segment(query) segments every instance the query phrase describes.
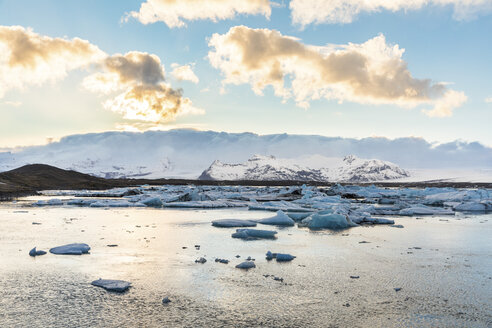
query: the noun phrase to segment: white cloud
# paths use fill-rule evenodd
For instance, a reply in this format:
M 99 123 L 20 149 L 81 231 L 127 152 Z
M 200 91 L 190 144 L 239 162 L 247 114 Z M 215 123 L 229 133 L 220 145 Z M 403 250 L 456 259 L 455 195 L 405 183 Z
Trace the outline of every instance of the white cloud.
M 182 96 L 182 90 L 172 88 L 165 80 L 165 71 L 158 56 L 141 52 L 134 51 L 124 54 L 117 54 L 106 58 L 102 66 L 102 72 L 95 73 L 85 78 L 83 84 L 85 88 L 91 91 L 106 94 L 120 92 L 118 95 L 104 102 L 104 107 L 115 112 L 122 114 L 125 119 L 153 122 L 168 122 L 174 120 L 177 116 L 189 114 L 203 114 L 203 110 L 193 107 L 191 100 Z
M 96 46 L 85 40 L 75 38 L 70 40 L 39 35 L 31 30 L 20 26 L 0 26 L 0 95 L 1 99 L 7 91 L 14 89 L 21 89 L 29 85 L 38 85 L 63 79 L 72 70 L 84 68 L 100 69 L 83 80 L 83 86 L 90 91 L 106 94 L 120 92 L 111 99 L 104 102 L 104 107 L 122 114 L 124 118 L 138 120 L 158 122 L 166 122 L 172 120 L 179 115 L 203 113 L 203 110 L 193 107 L 190 99 L 183 97 L 182 90 L 172 88 L 170 84 L 165 82 L 165 72 L 159 56 L 133 51 L 124 55 L 118 54 L 109 56 Z M 16 107 L 17 103 L 5 103 Z
M 148 0 L 142 4 L 139 11 L 129 13 L 127 17 L 134 17 L 144 24 L 149 24 L 161 21 L 168 25 L 170 28 L 187 26 L 185 21 L 202 20 L 208 19 L 214 22 L 226 19 L 231 19 L 240 14 L 263 15 L 268 18 L 270 17 L 271 9 L 269 0 L 173 0 Z
M 488 103 L 492 103 L 492 97 L 489 97 L 485 99 L 485 102 Z
M 19 107 L 23 104 L 22 103 L 21 101 L 5 101 L 4 104 L 8 106 L 15 107 Z
M 10 89 L 22 89 L 29 85 L 38 85 L 59 80 L 65 77 L 69 71 L 86 67 L 106 56 L 98 47 L 85 40 L 77 38 L 72 39 L 54 38 L 43 36 L 21 26 L 0 26 L 0 79 L 0 99 Z
M 175 79 L 183 81 L 188 81 L 192 82 L 196 84 L 199 82 L 199 78 L 196 75 L 193 70 L 193 64 L 190 64 L 181 66 L 178 64 L 174 63 L 170 66 L 174 69 L 171 73 L 171 74 Z
M 361 44 L 350 43 L 346 45 L 319 47 L 306 45 L 295 38 L 283 35 L 278 31 L 266 29 L 253 29 L 243 26 L 232 27 L 226 34 L 214 34 L 210 40 L 209 45 L 212 49 L 207 56 L 214 67 L 221 70 L 224 76 L 223 84 L 250 84 L 254 92 L 260 95 L 267 86 L 272 86 L 275 94 L 284 100 L 293 98 L 298 106 L 308 108 L 310 101 L 323 98 L 367 104 L 392 104 L 407 108 L 411 108 L 424 104 L 430 104 L 435 107 L 426 114 L 434 116 L 448 116 L 452 114 L 452 109 L 463 103 L 467 99 L 463 93 L 450 90 L 442 83 L 434 83 L 429 79 L 417 79 L 412 76 L 402 58 L 404 51 L 397 45 L 388 45 L 384 36 L 380 35 Z
M 351 23 L 360 14 L 364 12 L 371 13 L 378 12 L 385 10 L 394 12 L 398 11 L 417 10 L 427 6 L 438 6 L 442 7 L 449 6 L 453 6 L 453 18 L 457 20 L 466 20 L 474 18 L 479 15 L 483 15 L 492 12 L 492 1 L 488 0 L 373 0 L 369 1 L 365 0 L 291 0 L 289 6 L 291 10 L 293 23 L 303 26 L 310 24 L 333 23 Z

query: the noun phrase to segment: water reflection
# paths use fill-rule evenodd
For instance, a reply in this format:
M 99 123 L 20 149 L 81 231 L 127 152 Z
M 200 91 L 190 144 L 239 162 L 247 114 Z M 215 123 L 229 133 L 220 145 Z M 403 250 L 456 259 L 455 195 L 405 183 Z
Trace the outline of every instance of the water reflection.
M 490 276 L 492 266 L 491 215 L 458 220 L 441 221 L 437 218 L 394 218 L 404 229 L 391 228 L 386 226 L 358 227 L 339 233 L 313 232 L 295 227 L 279 229 L 279 239 L 247 242 L 231 238 L 232 229 L 212 228 L 209 223 L 212 219 L 233 218 L 250 219 L 267 217 L 272 213 L 239 209 L 206 210 L 106 209 L 68 207 L 54 208 L 21 207 L 3 203 L 0 208 L 0 285 L 0 324 L 5 327 L 48 326 L 56 327 L 184 326 L 319 326 L 466 326 L 487 327 L 492 319 L 490 312 L 492 290 Z M 57 256 L 49 254 L 34 259 L 26 254 L 34 246 L 43 249 L 72 242 L 86 242 L 92 247 L 91 254 L 79 256 Z M 131 280 L 133 288 L 124 295 L 113 294 L 89 285 L 91 281 L 99 278 Z M 266 262 L 264 255 L 267 250 L 294 254 L 298 257 L 291 263 Z M 233 267 L 248 256 L 256 259 L 258 268 L 244 272 Z M 168 306 L 162 306 L 161 299 L 167 295 L 174 301 Z M 228 265 L 213 262 L 215 257 L 232 260 Z M 204 264 L 195 264 L 194 259 L 204 256 L 209 260 Z M 274 276 L 283 277 L 283 282 L 275 281 Z M 350 275 L 359 275 L 360 279 L 350 279 Z

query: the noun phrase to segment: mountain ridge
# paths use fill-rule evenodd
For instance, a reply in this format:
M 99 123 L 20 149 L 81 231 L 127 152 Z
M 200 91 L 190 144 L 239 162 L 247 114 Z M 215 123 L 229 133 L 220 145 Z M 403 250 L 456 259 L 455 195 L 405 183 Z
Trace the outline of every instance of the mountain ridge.
M 243 163 L 233 163 L 229 164 L 216 160 L 200 175 L 199 180 L 276 180 L 339 182 L 366 182 L 385 181 L 408 177 L 410 173 L 391 162 L 383 161 L 375 159 L 361 159 L 353 155 L 349 155 L 342 158 L 325 158 L 320 156 L 301 159 L 278 159 L 273 156 L 255 155 Z

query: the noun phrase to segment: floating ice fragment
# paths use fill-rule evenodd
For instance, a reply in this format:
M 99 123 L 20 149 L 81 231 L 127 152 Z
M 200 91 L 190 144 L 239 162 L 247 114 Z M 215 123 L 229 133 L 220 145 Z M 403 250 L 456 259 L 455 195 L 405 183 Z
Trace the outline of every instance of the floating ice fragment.
M 292 261 L 292 260 L 297 257 L 290 254 L 285 254 L 277 253 L 276 257 L 276 261 L 279 262 L 285 262 Z
M 161 199 L 157 197 L 153 197 L 155 198 L 149 198 L 142 201 L 140 202 L 142 203 L 148 207 L 156 207 L 156 208 L 164 206 L 163 205 L 163 203 Z
M 472 202 L 464 202 L 466 203 L 462 203 L 454 207 L 454 210 L 459 211 L 468 212 L 466 211 L 473 212 L 482 212 L 486 210 L 487 208 L 487 206 L 486 205 L 482 203 Z
M 117 280 L 103 279 L 99 278 L 99 279 L 92 282 L 91 284 L 98 287 L 101 287 L 109 291 L 120 292 L 124 292 L 129 289 L 130 286 L 131 288 L 131 283 L 126 281 L 121 280 Z
M 221 220 L 216 220 L 212 221 L 212 226 L 219 227 L 254 227 L 258 224 L 255 222 L 249 220 L 229 219 L 219 219 Z
M 237 238 L 249 240 L 260 239 L 275 239 L 276 237 L 277 232 L 275 231 L 264 230 L 248 229 L 236 229 L 236 233 L 233 233 L 232 236 L 233 238 Z
M 377 218 L 364 218 L 363 223 L 380 224 L 388 224 L 392 225 L 395 223 L 394 220 L 389 219 Z
M 454 212 L 452 211 L 440 208 L 431 208 L 424 205 L 417 205 L 417 206 L 406 208 L 399 211 L 399 215 L 411 216 L 414 215 L 454 215 Z
M 346 229 L 351 227 L 358 226 L 344 215 L 336 214 L 328 214 L 324 215 L 320 214 L 315 214 L 307 218 L 302 221 L 303 225 L 308 227 L 309 229 L 314 230 L 326 229 L 335 230 L 339 230 Z
M 167 304 L 171 302 L 171 301 L 168 297 L 164 297 L 162 300 L 163 305 L 164 304 Z
M 195 260 L 195 263 L 199 263 L 203 264 L 207 262 L 207 260 L 203 257 L 198 258 L 200 259 Z
M 37 251 L 35 246 L 34 248 L 29 251 L 29 255 L 33 257 L 43 255 L 47 254 L 46 253 L 46 251 L 38 250 Z
M 87 244 L 81 243 L 72 243 L 74 244 L 69 244 L 52 248 L 48 251 L 53 254 L 62 255 L 77 255 L 86 254 L 89 252 L 90 248 Z
M 267 225 L 288 226 L 293 226 L 295 225 L 295 221 L 288 216 L 281 210 L 280 210 L 278 211 L 277 211 L 276 215 L 272 217 L 259 220 L 258 219 L 258 223 L 264 224 Z
M 236 268 L 243 269 L 248 269 L 255 268 L 256 266 L 254 262 L 250 261 L 246 261 L 241 263 L 237 265 L 236 264 Z

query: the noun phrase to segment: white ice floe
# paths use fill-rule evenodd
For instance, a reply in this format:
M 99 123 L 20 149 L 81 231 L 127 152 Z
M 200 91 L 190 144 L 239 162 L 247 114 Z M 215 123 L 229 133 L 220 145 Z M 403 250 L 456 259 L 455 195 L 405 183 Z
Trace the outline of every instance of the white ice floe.
M 131 287 L 131 283 L 126 281 L 120 280 L 116 280 L 104 279 L 98 278 L 100 279 L 91 282 L 92 285 L 99 287 L 101 287 L 109 291 L 118 292 L 124 292 L 130 288 Z
M 216 220 L 212 221 L 212 226 L 219 227 L 225 227 L 229 228 L 238 227 L 254 227 L 258 224 L 256 222 L 249 220 L 229 219 L 219 219 L 221 220 Z
M 416 205 L 411 207 L 405 208 L 399 211 L 399 215 L 407 216 L 420 215 L 454 215 L 454 211 L 436 207 L 430 207 L 423 205 Z
M 61 206 L 63 205 L 63 201 L 59 199 L 55 198 L 47 200 L 40 200 L 32 204 L 34 206 Z
M 288 226 L 294 226 L 296 222 L 283 212 L 284 211 L 278 210 L 275 216 L 263 219 L 257 220 L 258 223 L 266 225 Z
M 106 200 L 102 200 L 94 202 L 90 204 L 90 207 L 145 207 L 145 205 L 141 203 L 137 202 L 130 202 L 126 200 L 112 200 L 104 199 Z
M 87 254 L 91 248 L 87 244 L 81 243 L 71 243 L 73 244 L 69 244 L 52 248 L 49 251 L 50 253 L 60 255 L 76 255 Z
M 188 201 L 186 202 L 178 202 L 164 203 L 164 207 L 185 208 L 220 208 L 241 207 L 246 207 L 247 203 L 243 202 L 229 201 Z
M 232 236 L 233 238 L 246 239 L 244 240 L 266 239 L 275 239 L 276 237 L 277 232 L 275 231 L 264 230 L 250 229 L 236 229 L 236 233 L 233 233 Z

